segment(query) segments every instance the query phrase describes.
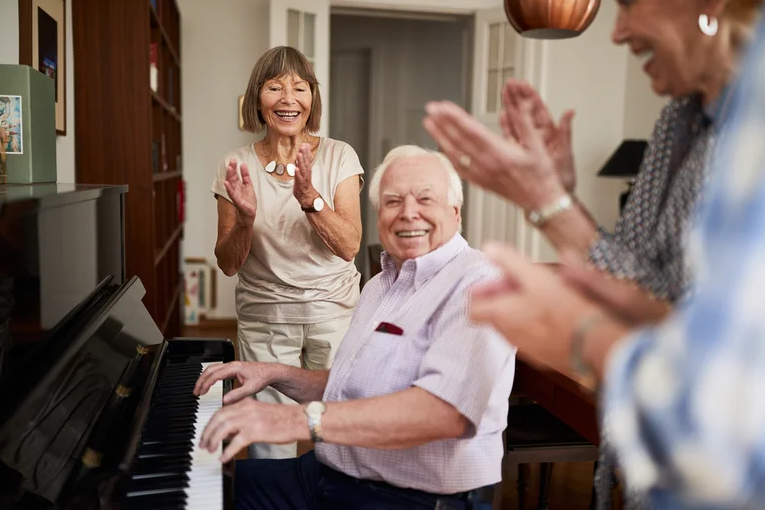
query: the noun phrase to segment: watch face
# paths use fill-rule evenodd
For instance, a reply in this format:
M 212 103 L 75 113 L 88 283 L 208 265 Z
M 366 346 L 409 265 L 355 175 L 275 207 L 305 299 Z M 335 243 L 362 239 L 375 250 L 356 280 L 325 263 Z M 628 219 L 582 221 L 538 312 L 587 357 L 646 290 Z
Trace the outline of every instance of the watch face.
M 313 207 L 316 211 L 320 211 L 322 210 L 324 206 L 324 202 L 322 198 L 321 197 L 317 197 L 313 202 Z
M 310 415 L 323 413 L 325 410 L 325 406 L 323 402 L 318 401 L 314 401 L 309 403 L 306 407 L 306 412 Z

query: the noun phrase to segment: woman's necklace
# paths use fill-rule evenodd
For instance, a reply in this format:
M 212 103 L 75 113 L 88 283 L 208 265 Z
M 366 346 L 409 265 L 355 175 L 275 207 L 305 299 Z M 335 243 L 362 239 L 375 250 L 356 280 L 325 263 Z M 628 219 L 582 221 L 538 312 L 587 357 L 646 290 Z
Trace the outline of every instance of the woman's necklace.
M 270 147 L 267 142 L 264 141 L 263 145 L 264 151 L 264 156 L 268 159 L 272 160 L 264 166 L 267 173 L 271 174 L 275 173 L 280 176 L 286 172 L 290 177 L 294 177 L 296 169 L 296 161 L 285 164 L 278 163 L 276 159 L 270 159 Z
M 283 175 L 286 169 L 287 174 L 291 177 L 295 176 L 296 165 L 292 163 L 288 163 L 286 166 L 280 163 L 278 164 L 274 159 L 265 166 L 266 172 L 270 173 L 274 173 L 274 172 L 278 175 Z

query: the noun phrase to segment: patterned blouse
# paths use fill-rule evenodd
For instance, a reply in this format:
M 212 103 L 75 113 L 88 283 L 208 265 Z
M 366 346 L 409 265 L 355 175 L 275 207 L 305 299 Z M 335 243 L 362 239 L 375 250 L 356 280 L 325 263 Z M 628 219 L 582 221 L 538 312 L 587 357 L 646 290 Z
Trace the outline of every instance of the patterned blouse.
M 618 278 L 632 280 L 658 297 L 674 303 L 682 299 L 688 291 L 692 278 L 685 251 L 687 237 L 709 176 L 708 170 L 719 130 L 714 123 L 721 119 L 726 102 L 726 91 L 705 109 L 698 94 L 673 100 L 662 110 L 647 147 L 635 184 L 613 233 L 603 231 L 590 250 L 590 261 L 601 269 L 606 270 Z M 614 464 L 614 458 L 608 446 L 608 431 L 603 429 L 600 466 L 595 480 L 598 497 L 598 509 L 610 509 L 611 470 Z M 627 490 L 626 509 L 631 510 L 649 508 L 643 496 Z

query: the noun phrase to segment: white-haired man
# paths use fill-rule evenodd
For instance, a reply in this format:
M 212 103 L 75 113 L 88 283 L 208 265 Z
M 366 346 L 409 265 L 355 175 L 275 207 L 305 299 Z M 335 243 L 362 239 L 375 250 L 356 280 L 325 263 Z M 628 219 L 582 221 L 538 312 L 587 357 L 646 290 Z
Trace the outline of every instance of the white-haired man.
M 499 279 L 496 269 L 476 250 L 469 247 L 458 231 L 461 223 L 462 185 L 450 162 L 442 155 L 414 146 L 402 146 L 390 152 L 370 182 L 370 198 L 378 213 L 378 227 L 383 248 L 382 273 L 367 282 L 331 371 L 317 372 L 281 365 L 237 362 L 209 367 L 198 380 L 194 393 L 204 394 L 214 381 L 235 377 L 243 384 L 224 398 L 226 405 L 211 419 L 202 436 L 201 447 L 214 451 L 226 437 L 230 440 L 221 460 L 228 461 L 241 449 L 254 442 L 281 443 L 312 439 L 316 449 L 296 459 L 250 459 L 236 462 L 235 495 L 237 509 L 469 509 L 490 508 L 480 490 L 501 480 L 502 438 L 514 374 L 515 353 L 494 329 L 469 322 L 468 301 L 471 286 Z M 305 406 L 269 404 L 247 398 L 269 384 Z

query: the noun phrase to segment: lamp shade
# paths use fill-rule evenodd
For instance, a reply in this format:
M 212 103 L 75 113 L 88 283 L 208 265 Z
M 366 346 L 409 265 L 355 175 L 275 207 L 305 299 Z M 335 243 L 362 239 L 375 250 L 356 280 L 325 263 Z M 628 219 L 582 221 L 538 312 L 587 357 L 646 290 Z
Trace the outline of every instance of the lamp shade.
M 597 176 L 604 177 L 632 178 L 636 176 L 639 170 L 647 144 L 647 140 L 639 140 L 629 139 L 623 141 L 601 169 Z
M 516 31 L 524 37 L 536 39 L 563 39 L 576 37 L 585 31 L 593 21 L 598 11 L 600 4 L 600 0 L 505 0 L 504 5 L 507 18 Z

